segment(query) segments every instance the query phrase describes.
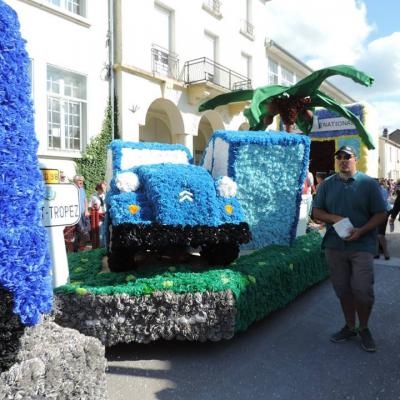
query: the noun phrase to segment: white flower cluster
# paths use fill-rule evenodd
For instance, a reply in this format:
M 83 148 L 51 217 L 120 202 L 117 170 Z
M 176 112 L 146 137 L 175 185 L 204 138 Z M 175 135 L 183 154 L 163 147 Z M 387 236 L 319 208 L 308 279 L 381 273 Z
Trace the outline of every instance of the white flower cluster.
M 235 197 L 237 192 L 237 185 L 231 178 L 227 176 L 223 176 L 217 180 L 217 189 L 221 197 L 229 198 L 231 197 Z
M 118 189 L 122 192 L 130 192 L 135 191 L 139 188 L 140 184 L 139 178 L 137 174 L 132 172 L 124 172 L 119 174 L 118 174 L 116 178 L 116 185 Z

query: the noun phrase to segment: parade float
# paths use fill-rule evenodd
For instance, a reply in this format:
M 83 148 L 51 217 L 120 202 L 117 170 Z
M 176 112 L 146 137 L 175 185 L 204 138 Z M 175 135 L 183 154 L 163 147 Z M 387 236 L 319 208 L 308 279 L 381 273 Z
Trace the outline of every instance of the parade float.
M 160 144 L 136 144 L 121 142 L 111 144 L 110 188 L 108 196 L 110 233 L 108 249 L 99 249 L 70 256 L 70 283 L 56 288 L 55 320 L 61 325 L 74 328 L 85 334 L 99 338 L 107 346 L 132 341 L 144 343 L 161 339 L 195 340 L 199 341 L 228 339 L 275 310 L 283 307 L 308 288 L 327 277 L 328 273 L 321 249 L 321 237 L 317 232 L 296 237 L 302 188 L 308 166 L 311 140 L 308 135 L 292 133 L 295 121 L 307 134 L 312 129 L 315 106 L 327 105 L 356 124 L 360 136 L 368 148 L 374 147 L 371 138 L 358 118 L 317 89 L 324 79 L 335 74 L 343 75 L 368 86 L 373 79 L 349 66 L 338 66 L 315 73 L 291 88 L 272 87 L 229 93 L 210 100 L 201 106 L 203 110 L 238 101 L 253 100 L 245 112 L 252 130 L 245 132 L 216 131 L 210 139 L 205 151 L 200 171 L 186 164 L 192 158 L 184 147 L 173 145 L 168 157 L 159 153 L 169 151 Z M 194 220 L 194 226 L 203 218 L 205 232 L 210 224 L 203 211 L 208 209 L 211 216 L 215 216 L 217 210 L 231 211 L 239 206 L 231 201 L 238 202 L 252 234 L 252 241 L 241 240 L 242 246 L 254 250 L 251 254 L 243 255 L 226 267 L 222 262 L 182 262 L 172 259 L 162 262 L 154 258 L 147 262 L 134 261 L 125 248 L 147 241 L 145 257 L 157 252 L 155 232 L 148 227 L 132 227 L 132 223 L 155 222 L 160 225 L 159 248 L 182 242 L 170 242 L 170 232 L 183 232 Z M 217 191 L 224 179 L 235 186 L 235 196 L 218 199 L 208 182 L 214 180 Z M 114 239 L 116 250 L 122 252 L 130 261 L 123 259 L 118 272 L 111 272 L 107 266 L 107 260 L 114 250 Z M 267 127 L 279 113 L 288 132 L 258 131 Z M 179 196 L 200 197 L 201 203 L 187 201 L 182 209 Z M 214 244 L 230 242 L 229 231 L 226 237 L 214 235 Z M 190 186 L 190 182 L 205 174 L 205 185 Z M 186 244 L 191 245 L 191 233 L 188 229 Z M 158 151 L 158 157 L 149 156 L 154 149 Z M 234 223 L 243 223 L 242 215 Z M 144 158 L 140 153 L 144 148 L 147 154 Z M 164 238 L 163 227 L 169 230 Z M 206 200 L 211 192 L 213 201 Z M 120 153 L 124 160 L 122 169 Z
M 109 226 L 108 248 L 70 255 L 70 283 L 56 289 L 56 303 L 55 318 L 59 324 L 74 328 L 85 334 L 97 337 L 107 346 L 122 342 L 147 342 L 160 339 L 218 340 L 231 338 L 235 333 L 246 329 L 250 324 L 291 301 L 304 290 L 327 276 L 327 271 L 320 249 L 320 235 L 307 235 L 295 241 L 295 236 L 302 185 L 306 171 L 310 140 L 304 136 L 283 133 L 245 132 L 215 132 L 206 151 L 203 168 L 190 165 L 191 155 L 184 146 L 114 141 L 110 146 L 112 179 L 107 197 Z M 144 255 L 156 254 L 168 247 L 182 244 L 200 247 L 198 261 L 182 263 L 173 259 L 162 262 L 153 257 L 147 263 L 135 258 L 140 247 L 145 250 Z M 243 212 L 250 223 L 254 236 L 249 246 L 260 250 L 250 255 L 242 256 L 227 267 L 225 261 L 233 247 L 250 240 L 247 222 L 243 222 Z M 103 268 L 115 250 L 123 259 L 118 273 Z M 211 245 L 223 254 L 207 253 Z M 181 201 L 187 195 L 187 201 Z
M 82 336 L 79 332 L 57 326 L 46 314 L 50 313 L 53 299 L 49 250 L 47 233 L 42 224 L 41 206 L 44 196 L 44 184 L 37 157 L 38 142 L 35 136 L 30 82 L 28 73 L 29 59 L 25 49 L 25 43 L 20 36 L 17 14 L 7 5 L 0 1 L 0 101 L 0 399 L 41 399 L 45 398 L 92 399 L 105 399 L 105 367 L 104 348 L 96 339 Z
M 318 172 L 324 172 L 328 175 L 335 170 L 335 164 L 332 155 L 342 146 L 350 146 L 355 150 L 357 158 L 357 169 L 373 177 L 378 177 L 378 153 L 377 149 L 370 149 L 358 134 L 357 128 L 353 122 L 332 111 L 325 108 L 316 108 L 315 114 L 312 128 L 309 135 L 311 140 L 310 159 L 310 171 L 315 174 Z M 375 110 L 365 102 L 344 105 L 343 107 L 355 115 L 360 119 L 376 143 L 378 142 L 379 130 Z M 295 127 L 295 132 L 299 132 Z

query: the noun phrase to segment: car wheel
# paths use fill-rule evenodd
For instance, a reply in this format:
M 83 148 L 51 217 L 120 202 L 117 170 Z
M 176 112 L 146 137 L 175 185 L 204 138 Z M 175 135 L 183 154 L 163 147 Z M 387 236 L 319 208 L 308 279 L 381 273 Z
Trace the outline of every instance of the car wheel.
M 202 246 L 202 251 L 201 249 L 200 255 L 205 258 L 210 266 L 227 266 L 233 262 L 237 258 L 239 254 L 239 245 L 236 243 L 221 243 L 217 244 L 209 244 Z

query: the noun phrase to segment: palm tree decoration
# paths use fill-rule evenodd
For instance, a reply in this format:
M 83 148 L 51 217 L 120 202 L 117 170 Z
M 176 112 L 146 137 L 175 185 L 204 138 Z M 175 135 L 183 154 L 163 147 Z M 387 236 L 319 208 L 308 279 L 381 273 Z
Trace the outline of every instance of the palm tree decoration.
M 219 95 L 203 103 L 199 107 L 200 112 L 231 103 L 243 101 L 251 101 L 250 107 L 244 110 L 244 114 L 250 124 L 250 130 L 264 130 L 272 123 L 274 116 L 279 114 L 287 132 L 292 132 L 295 123 L 303 133 L 308 135 L 311 131 L 313 124 L 313 116 L 315 107 L 324 107 L 353 122 L 361 139 L 368 149 L 374 149 L 372 138 L 357 116 L 319 89 L 324 80 L 332 76 L 338 75 L 350 78 L 355 82 L 369 87 L 373 82 L 373 78 L 349 65 L 338 65 L 315 71 L 305 78 L 290 87 L 279 85 L 273 85 L 261 87 L 254 90 L 241 90 Z

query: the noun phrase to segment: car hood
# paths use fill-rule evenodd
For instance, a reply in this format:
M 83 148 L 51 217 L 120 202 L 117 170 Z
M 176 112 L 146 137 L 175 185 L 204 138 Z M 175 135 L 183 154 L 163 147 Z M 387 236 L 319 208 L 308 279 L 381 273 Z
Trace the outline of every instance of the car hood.
M 158 164 L 154 165 L 144 166 L 138 167 L 135 171 L 138 175 L 144 192 L 151 201 L 156 221 L 162 224 L 175 225 L 201 225 L 216 226 L 221 223 L 220 212 L 221 214 L 220 205 L 217 200 L 217 196 L 213 179 L 209 173 L 204 168 L 192 165 L 176 164 Z

